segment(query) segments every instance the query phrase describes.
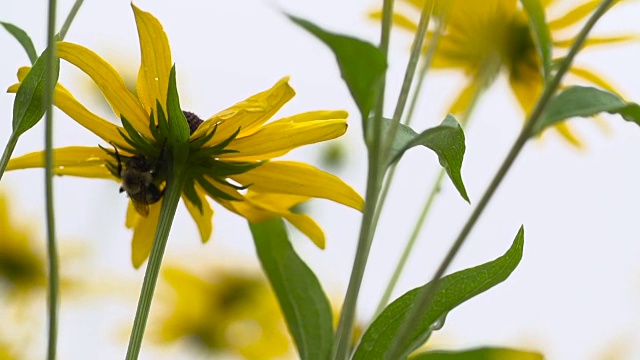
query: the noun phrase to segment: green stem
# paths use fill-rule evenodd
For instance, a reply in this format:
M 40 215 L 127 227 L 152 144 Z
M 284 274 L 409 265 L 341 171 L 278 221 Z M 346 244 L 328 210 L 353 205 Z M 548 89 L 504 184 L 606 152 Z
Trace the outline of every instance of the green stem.
M 382 116 L 384 103 L 385 83 L 384 76 L 377 91 L 373 123 L 373 135 L 370 142 L 368 138 L 369 119 L 363 118 L 365 137 L 365 142 L 368 148 L 368 167 L 367 188 L 365 198 L 365 204 L 358 243 L 351 274 L 334 339 L 332 351 L 332 358 L 336 360 L 348 359 L 349 354 L 358 297 L 375 230 L 374 220 L 384 167 L 380 166 L 382 130 Z M 389 46 L 394 0 L 383 0 L 383 13 L 381 25 L 381 36 L 379 48 L 386 60 Z
M 72 22 L 77 14 L 84 0 L 76 0 L 65 21 L 59 33 L 60 39 L 60 41 L 64 39 L 70 27 Z
M 586 40 L 588 34 L 599 19 L 608 9 L 615 0 L 603 0 L 577 36 L 566 57 L 562 60 L 554 77 L 546 84 L 542 93 L 518 137 L 474 210 L 431 280 L 418 295 L 414 304 L 406 315 L 393 344 L 386 354 L 384 358 L 395 359 L 405 356 L 403 347 L 428 310 L 435 294 L 436 284 L 443 276 L 482 213 L 527 141 L 531 136 L 531 131 L 538 121 L 559 85 L 561 80 L 570 67 L 573 60 Z
M 167 184 L 163 198 L 162 206 L 151 252 L 146 270 L 141 292 L 138 303 L 132 331 L 129 342 L 126 358 L 128 360 L 134 360 L 138 358 L 155 289 L 163 257 L 170 231 L 183 188 L 186 180 L 181 170 L 177 167 L 169 170 L 170 177 L 167 180 Z
M 47 69 L 45 81 L 45 91 L 44 100 L 46 105 L 45 128 L 45 188 L 46 208 L 47 242 L 48 269 L 49 273 L 48 280 L 48 336 L 47 359 L 52 360 L 56 359 L 58 319 L 59 282 L 58 257 L 55 233 L 55 224 L 53 190 L 53 144 L 52 134 L 53 124 L 53 97 L 57 75 L 55 66 L 57 59 L 55 47 L 55 29 L 56 9 L 57 5 L 56 0 L 49 0 L 47 37 L 48 41 Z
M 10 136 L 1 158 L 0 159 L 0 180 L 1 180 L 6 168 L 20 136 L 18 132 L 14 131 Z

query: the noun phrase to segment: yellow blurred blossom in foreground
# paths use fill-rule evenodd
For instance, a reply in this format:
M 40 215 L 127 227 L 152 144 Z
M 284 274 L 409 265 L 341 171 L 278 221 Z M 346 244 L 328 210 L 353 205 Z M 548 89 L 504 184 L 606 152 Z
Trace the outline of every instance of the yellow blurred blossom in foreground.
M 271 88 L 248 98 L 204 120 L 189 111 L 170 111 L 171 81 L 175 81 L 168 39 L 159 21 L 150 14 L 132 6 L 140 40 L 141 64 L 135 94 L 127 89 L 121 76 L 97 54 L 82 46 L 60 41 L 57 46 L 59 57 L 76 66 L 94 80 L 124 126 L 115 125 L 91 112 L 81 104 L 59 83 L 55 89 L 54 104 L 80 124 L 105 141 L 104 147 L 87 147 L 77 146 L 55 149 L 55 174 L 123 181 L 121 191 L 126 191 L 131 199 L 125 226 L 134 229 L 132 245 L 132 262 L 135 267 L 140 266 L 149 255 L 158 222 L 167 175 L 164 160 L 165 148 L 174 146 L 171 134 L 185 126 L 175 121 L 187 121 L 189 129 L 186 161 L 181 167 L 187 180 L 182 193 L 182 199 L 197 225 L 203 242 L 211 237 L 213 211 L 207 197 L 254 223 L 276 217 L 282 217 L 305 234 L 319 247 L 325 247 L 325 237 L 322 230 L 311 217 L 289 211 L 293 207 L 312 198 L 324 198 L 361 210 L 364 202 L 361 196 L 339 178 L 304 163 L 271 160 L 301 146 L 333 139 L 346 133 L 346 111 L 311 111 L 267 123 L 276 112 L 296 94 L 285 77 Z M 11 160 L 6 170 L 43 167 L 43 152 L 36 152 Z M 29 70 L 24 68 L 18 72 L 19 81 L 23 80 Z M 8 90 L 15 93 L 21 84 L 14 84 Z

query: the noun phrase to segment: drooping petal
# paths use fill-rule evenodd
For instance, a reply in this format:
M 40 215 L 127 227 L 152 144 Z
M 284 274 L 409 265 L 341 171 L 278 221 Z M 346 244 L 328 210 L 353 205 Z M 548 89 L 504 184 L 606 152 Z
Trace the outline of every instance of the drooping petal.
M 326 238 L 324 233 L 322 229 L 310 216 L 303 214 L 299 214 L 288 212 L 280 215 L 300 231 L 312 240 L 312 241 L 318 248 L 323 249 L 326 247 Z
M 574 132 L 566 122 L 557 123 L 554 127 L 560 134 L 563 137 L 571 144 L 576 147 L 579 148 L 583 147 L 583 145 L 581 141 L 574 133 Z
M 249 161 L 269 159 L 275 157 L 282 156 L 293 149 L 304 145 L 311 144 L 336 138 L 342 135 L 346 132 L 347 126 L 346 120 L 340 119 L 335 120 L 329 120 L 311 121 L 300 123 L 290 123 L 268 124 L 254 134 L 246 137 L 237 139 L 231 142 L 227 148 L 236 152 L 219 155 L 219 159 L 227 159 L 237 161 Z
M 64 42 L 59 42 L 57 47 L 59 56 L 77 67 L 91 77 L 101 90 L 107 100 L 118 117 L 123 116 L 132 124 L 137 131 L 149 139 L 153 139 L 149 129 L 149 115 L 134 94 L 127 89 L 124 81 L 114 68 L 91 50 L 76 44 Z
M 205 135 L 213 126 L 218 125 L 215 136 L 205 145 L 210 146 L 217 144 L 226 139 L 233 134 L 240 128 L 239 137 L 247 136 L 255 132 L 267 121 L 287 102 L 295 95 L 295 92 L 288 83 L 288 78 L 284 78 L 279 81 L 271 88 L 265 91 L 259 93 L 220 112 L 208 119 L 192 134 L 191 138 L 195 139 Z
M 591 0 L 576 7 L 572 9 L 562 16 L 557 18 L 550 21 L 548 25 L 551 31 L 563 29 L 575 24 L 579 22 L 584 19 L 597 8 L 601 1 L 599 0 Z
M 54 149 L 53 153 L 54 159 L 54 173 L 58 175 L 70 175 L 96 178 L 117 179 L 106 167 L 106 163 L 114 160 L 104 151 L 97 147 L 84 147 L 74 146 L 69 147 Z M 44 152 L 40 151 L 27 154 L 10 160 L 7 166 L 6 171 L 11 170 L 44 167 Z
M 149 213 L 147 217 L 140 216 L 134 227 L 134 231 L 132 243 L 132 263 L 135 268 L 139 268 L 149 256 L 151 251 L 159 218 L 162 201 L 149 205 Z
M 156 107 L 156 101 L 157 99 L 166 113 L 166 105 L 169 77 L 172 65 L 171 52 L 167 36 L 161 24 L 154 16 L 147 12 L 141 10 L 132 4 L 133 9 L 138 31 L 141 54 L 141 64 L 138 77 L 138 85 L 137 87 L 138 97 L 145 107 L 148 112 Z
M 203 243 L 208 241 L 211 236 L 213 228 L 212 222 L 213 214 L 213 210 L 206 197 L 204 192 L 199 185 L 195 184 L 195 189 L 196 193 L 200 199 L 202 206 L 202 213 L 199 209 L 196 204 L 192 203 L 187 197 L 183 195 L 182 198 L 188 211 L 196 223 L 201 236 L 201 239 Z
M 130 148 L 130 146 L 123 138 L 120 132 L 125 133 L 124 128 L 118 126 L 94 114 L 77 101 L 68 90 L 58 83 L 56 86 L 54 94 L 54 105 L 64 112 L 78 123 L 104 140 L 120 148 Z M 30 69 L 30 67 L 21 67 L 18 72 L 18 78 L 20 82 L 22 81 Z M 18 90 L 20 83 L 11 86 L 6 92 L 14 93 Z
M 616 43 L 631 41 L 636 41 L 640 39 L 639 35 L 629 34 L 624 35 L 609 36 L 593 37 L 589 37 L 584 43 L 583 48 L 601 45 L 608 45 Z M 572 46 L 575 41 L 574 37 L 567 39 L 563 39 L 553 40 L 553 45 L 559 47 L 564 48 L 568 48 Z
M 292 116 L 280 119 L 269 123 L 269 125 L 284 123 L 301 123 L 311 121 L 323 120 L 342 119 L 346 119 L 348 116 L 348 112 L 341 110 L 322 110 L 318 111 L 313 111 L 302 113 Z
M 267 162 L 245 173 L 230 177 L 234 180 L 242 184 L 250 185 L 250 189 L 257 192 L 289 194 L 328 199 L 361 211 L 365 203 L 360 195 L 338 177 L 303 163 L 287 161 L 276 161 L 274 162 Z
M 392 13 L 392 20 L 393 24 L 400 27 L 410 31 L 411 32 L 415 33 L 418 29 L 416 22 L 410 19 L 404 15 L 399 13 Z M 382 19 L 382 11 L 374 11 L 369 14 L 370 17 L 377 20 Z
M 572 66 L 569 70 L 571 73 L 597 86 L 616 94 L 620 94 L 618 92 L 609 82 L 599 75 L 588 69 L 580 67 Z
M 453 104 L 449 107 L 449 113 L 454 114 L 462 114 L 470 108 L 471 104 L 474 100 L 473 99 L 476 95 L 478 91 L 477 88 L 478 85 L 476 81 L 471 81 L 465 86 L 457 97 Z

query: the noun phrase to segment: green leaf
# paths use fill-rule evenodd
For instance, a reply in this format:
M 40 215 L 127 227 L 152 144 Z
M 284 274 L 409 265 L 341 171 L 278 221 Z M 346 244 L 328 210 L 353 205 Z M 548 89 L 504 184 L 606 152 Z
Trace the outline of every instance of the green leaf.
M 43 116 L 46 110 L 44 94 L 45 94 L 45 80 L 48 69 L 48 50 L 45 50 L 38 59 L 25 77 L 17 91 L 14 101 L 13 114 L 13 131 L 18 134 L 24 133 L 36 124 Z M 56 59 L 55 78 L 55 82 L 57 82 L 59 71 L 59 59 Z
M 169 135 L 174 142 L 174 143 L 188 143 L 190 135 L 190 129 L 186 118 L 181 108 L 177 89 L 175 65 L 171 68 L 167 99 L 167 111 Z
M 400 123 L 395 138 L 392 145 L 389 165 L 399 160 L 406 151 L 411 148 L 417 146 L 424 146 L 432 150 L 437 154 L 440 164 L 445 170 L 462 197 L 469 203 L 469 199 L 461 176 L 461 168 L 466 147 L 464 133 L 461 127 L 453 115 L 449 114 L 439 126 L 428 129 L 419 134 L 409 127 Z M 390 126 L 391 119 L 384 119 L 384 128 L 385 132 Z
M 541 57 L 545 81 L 549 78 L 551 67 L 552 69 L 552 44 L 550 32 L 545 17 L 544 7 L 540 0 L 520 0 L 526 13 L 529 17 L 531 27 L 538 52 Z
M 386 59 L 380 50 L 370 43 L 351 37 L 329 32 L 306 20 L 293 16 L 287 15 L 292 21 L 311 33 L 328 46 L 333 52 L 336 57 L 342 76 L 362 116 L 363 122 L 368 119 L 380 82 L 383 78 L 387 67 Z
M 550 101 L 545 111 L 532 130 L 531 137 L 536 136 L 546 128 L 571 117 L 589 117 L 604 112 L 621 115 L 626 120 L 640 125 L 640 107 L 637 103 L 626 102 L 617 95 L 607 91 L 598 89 L 591 87 L 573 86 L 566 89 L 553 97 Z
M 506 280 L 521 260 L 524 243 L 524 229 L 521 227 L 510 249 L 502 256 L 490 262 L 471 268 L 460 271 L 444 277 L 438 282 L 432 304 L 418 326 L 409 338 L 401 339 L 395 339 L 405 317 L 410 310 L 419 294 L 428 284 L 409 291 L 386 307 L 384 311 L 377 317 L 365 333 L 355 353 L 354 359 L 383 359 L 391 344 L 397 341 L 401 341 L 403 352 L 403 358 L 421 346 L 428 338 L 432 331 L 440 329 L 444 324 L 446 315 L 454 308 L 475 296 Z
M 278 299 L 289 329 L 295 341 L 301 359 L 306 360 L 318 359 L 325 360 L 329 357 L 333 341 L 332 311 L 328 300 L 318 280 L 312 271 L 295 252 L 289 240 L 282 219 L 277 218 L 258 223 L 250 224 L 259 259 L 265 272 Z
M 22 45 L 27 54 L 32 65 L 36 62 L 37 58 L 38 58 L 37 53 L 32 41 L 26 32 L 20 28 L 12 24 L 4 22 L 0 22 L 1 25 Z
M 448 351 L 431 351 L 415 355 L 411 357 L 411 360 L 495 360 L 499 359 L 504 360 L 542 360 L 545 358 L 542 354 L 535 352 L 518 350 L 506 348 L 490 347 L 485 347 L 468 350 Z

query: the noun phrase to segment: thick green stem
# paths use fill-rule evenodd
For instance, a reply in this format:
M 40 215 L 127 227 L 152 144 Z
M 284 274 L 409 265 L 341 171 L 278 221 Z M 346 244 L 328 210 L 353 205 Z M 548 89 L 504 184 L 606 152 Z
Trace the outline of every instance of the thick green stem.
M 58 319 L 59 282 L 58 257 L 55 233 L 55 224 L 53 190 L 52 180 L 54 175 L 53 170 L 54 161 L 53 156 L 52 134 L 53 130 L 53 95 L 57 76 L 55 64 L 57 60 L 55 45 L 55 38 L 56 0 L 50 0 L 48 12 L 48 27 L 47 31 L 48 45 L 47 69 L 45 81 L 45 89 L 44 100 L 46 105 L 45 128 L 45 187 L 46 209 L 47 239 L 48 273 L 48 336 L 47 359 L 52 360 L 56 359 Z
M 170 231 L 176 211 L 185 182 L 184 171 L 176 167 L 169 170 L 169 176 L 163 199 L 162 206 L 151 252 L 146 270 L 132 331 L 130 338 L 126 359 L 129 360 L 134 360 L 138 358 L 155 289 L 163 257 Z
M 585 41 L 588 34 L 598 20 L 607 10 L 615 0 L 603 0 L 577 36 L 567 55 L 561 62 L 555 75 L 545 86 L 544 90 L 530 115 L 499 169 L 472 213 L 430 282 L 418 295 L 414 304 L 408 312 L 392 346 L 385 355 L 385 359 L 397 359 L 405 356 L 403 347 L 424 316 L 430 306 L 434 296 L 437 282 L 441 279 L 492 197 L 527 141 L 531 136 L 531 131 L 540 118 L 553 95 L 556 91 L 563 77 L 570 67 L 573 60 Z

